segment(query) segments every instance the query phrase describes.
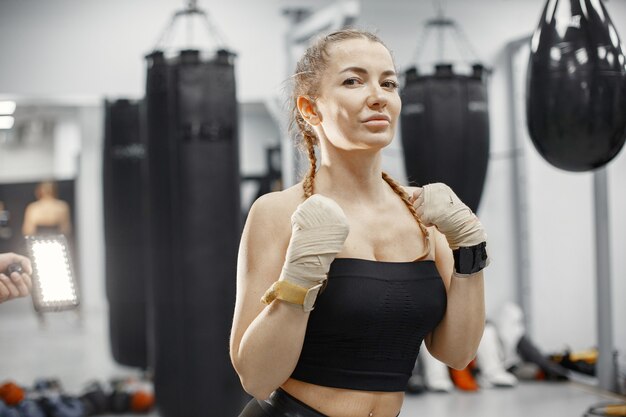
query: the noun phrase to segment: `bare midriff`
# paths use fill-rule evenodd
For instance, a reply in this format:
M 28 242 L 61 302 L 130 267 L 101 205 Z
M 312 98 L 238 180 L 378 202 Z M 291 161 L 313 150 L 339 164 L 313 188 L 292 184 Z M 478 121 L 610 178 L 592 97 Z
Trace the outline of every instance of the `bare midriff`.
M 404 398 L 404 392 L 393 392 L 363 391 L 329 387 L 312 384 L 290 378 L 280 387 L 286 392 L 322 414 L 333 417 L 395 417 L 399 414 Z

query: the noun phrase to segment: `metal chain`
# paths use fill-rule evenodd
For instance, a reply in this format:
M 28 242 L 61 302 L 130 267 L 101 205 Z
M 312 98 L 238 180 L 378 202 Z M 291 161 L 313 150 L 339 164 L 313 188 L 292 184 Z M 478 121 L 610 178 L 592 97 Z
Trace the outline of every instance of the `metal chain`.
M 437 14 L 436 18 L 431 20 L 425 24 L 419 35 L 416 49 L 412 57 L 411 63 L 417 64 L 420 57 L 426 45 L 430 32 L 431 26 L 435 26 L 438 33 L 438 58 L 441 62 L 445 55 L 444 32 L 451 27 L 458 52 L 461 56 L 461 62 L 469 62 L 472 57 L 479 62 L 481 62 L 480 58 L 476 51 L 465 34 L 462 28 L 455 22 L 445 17 L 447 3 L 443 0 L 432 0 L 432 5 Z M 469 56 L 467 53 L 469 50 Z

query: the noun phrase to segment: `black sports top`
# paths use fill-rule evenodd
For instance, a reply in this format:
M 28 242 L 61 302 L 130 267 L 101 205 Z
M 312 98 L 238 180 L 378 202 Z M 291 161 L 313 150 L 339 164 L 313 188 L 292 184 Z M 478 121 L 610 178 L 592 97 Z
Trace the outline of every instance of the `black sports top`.
M 442 319 L 446 309 L 447 300 L 445 287 L 433 261 L 401 262 L 382 262 L 351 258 L 338 258 L 331 264 L 326 288 L 317 298 L 315 307 L 309 318 L 301 355 L 291 378 L 318 385 L 368 391 L 405 391 L 408 380 L 412 373 L 422 340 Z
M 60 234 L 61 232 L 60 231 L 61 227 L 58 223 L 53 225 L 37 225 L 35 235 L 49 235 Z

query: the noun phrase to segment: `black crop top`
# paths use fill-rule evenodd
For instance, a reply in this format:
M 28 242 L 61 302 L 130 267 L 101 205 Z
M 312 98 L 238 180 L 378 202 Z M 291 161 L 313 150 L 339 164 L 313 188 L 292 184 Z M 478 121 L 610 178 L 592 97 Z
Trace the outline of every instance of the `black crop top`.
M 55 225 L 37 225 L 36 228 L 35 235 L 42 235 L 46 236 L 49 235 L 60 234 L 61 226 L 57 224 L 53 224 Z
M 349 258 L 337 258 L 331 265 L 326 289 L 317 298 L 315 308 L 310 314 L 301 355 L 291 378 L 318 385 L 368 391 L 404 391 L 412 373 L 422 340 L 442 319 L 446 309 L 447 299 L 444 285 L 433 261 L 403 262 L 383 262 Z

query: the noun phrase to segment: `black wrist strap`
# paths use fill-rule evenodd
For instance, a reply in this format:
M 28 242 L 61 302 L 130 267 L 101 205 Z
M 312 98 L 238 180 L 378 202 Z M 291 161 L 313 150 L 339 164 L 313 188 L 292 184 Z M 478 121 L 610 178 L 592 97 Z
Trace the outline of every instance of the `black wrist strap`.
M 478 244 L 470 247 L 463 247 L 453 250 L 454 264 L 454 268 L 457 273 L 468 275 L 478 272 L 486 267 L 488 257 L 486 249 L 486 242 L 482 242 Z

